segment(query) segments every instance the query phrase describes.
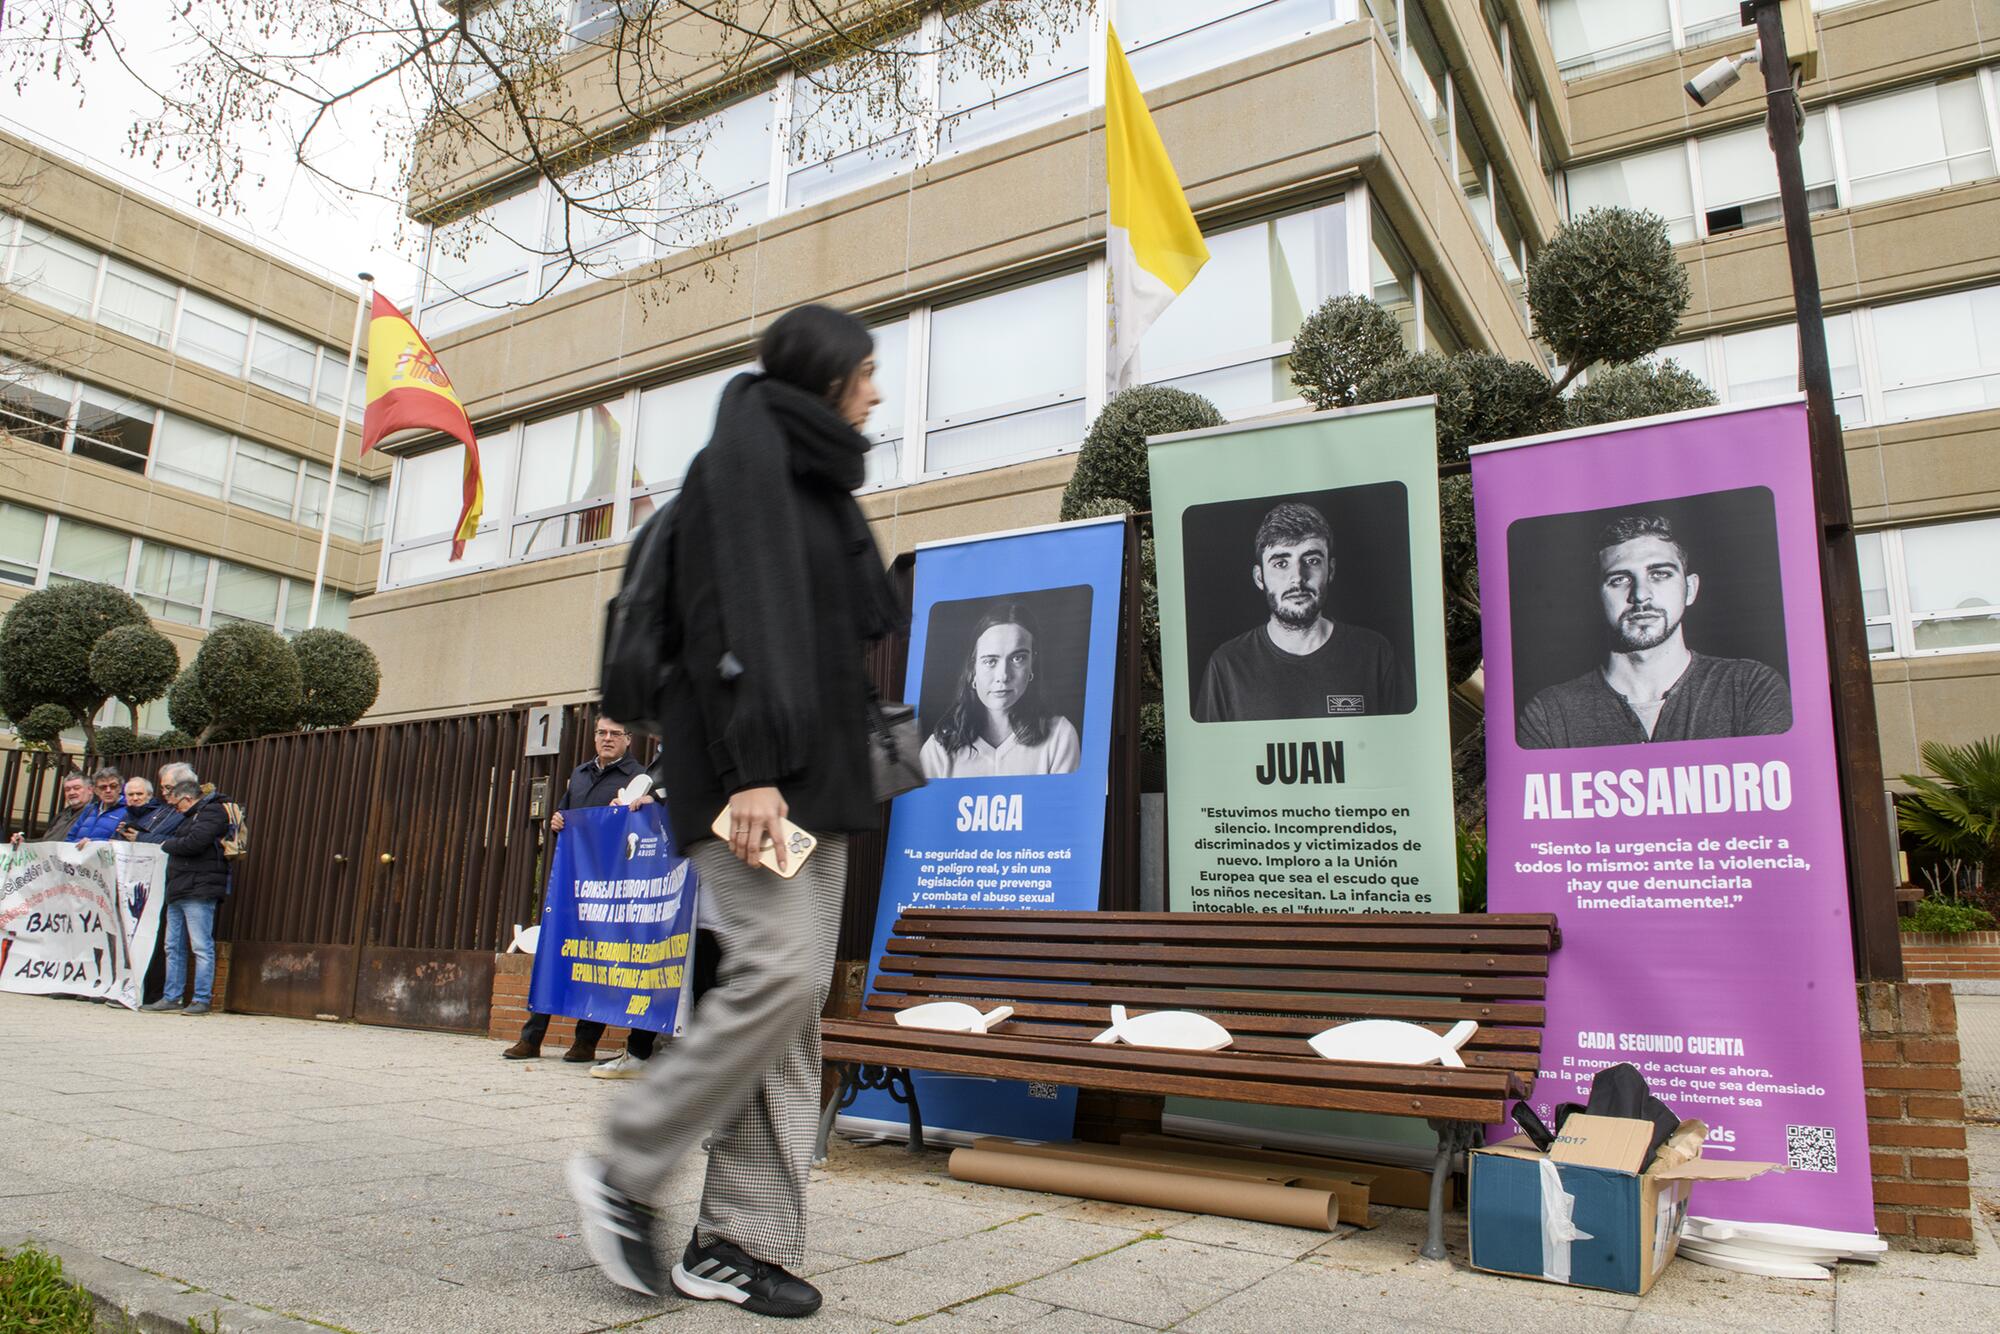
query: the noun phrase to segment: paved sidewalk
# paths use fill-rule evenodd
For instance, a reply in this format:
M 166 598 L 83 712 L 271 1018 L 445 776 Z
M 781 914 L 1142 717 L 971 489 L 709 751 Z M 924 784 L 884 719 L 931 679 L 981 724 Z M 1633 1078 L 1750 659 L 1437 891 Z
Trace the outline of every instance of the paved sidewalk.
M 25 1231 L 263 1308 L 354 1331 L 569 1333 L 633 1326 L 678 1331 L 772 1328 L 731 1308 L 628 1298 L 588 1266 L 559 1177 L 561 1161 L 592 1143 L 607 1104 L 623 1089 L 553 1060 L 509 1065 L 491 1041 L 384 1029 L 223 1015 L 197 1020 L 0 994 L 0 1232 Z M 843 1147 L 813 1178 L 810 1273 L 825 1289 L 828 1305 L 811 1328 L 857 1332 L 920 1322 L 923 1334 L 981 1331 L 1313 1331 L 1324 1329 L 1770 1330 L 1971 1331 L 1988 1334 L 2000 1323 L 2000 1268 L 1989 1232 L 1977 1258 L 1894 1254 L 1882 1266 L 1845 1266 L 1837 1283 L 1750 1279 L 1680 1261 L 1645 1300 L 1479 1275 L 1464 1268 L 1461 1218 L 1449 1267 L 1419 1261 L 1420 1214 L 1384 1208 L 1378 1229 L 1332 1235 L 954 1183 L 941 1155 Z M 670 1237 L 684 1237 L 701 1177 L 693 1162 L 664 1200 Z M 2000 1131 L 1980 1131 L 1974 1175 L 1989 1201 L 2000 1201 Z

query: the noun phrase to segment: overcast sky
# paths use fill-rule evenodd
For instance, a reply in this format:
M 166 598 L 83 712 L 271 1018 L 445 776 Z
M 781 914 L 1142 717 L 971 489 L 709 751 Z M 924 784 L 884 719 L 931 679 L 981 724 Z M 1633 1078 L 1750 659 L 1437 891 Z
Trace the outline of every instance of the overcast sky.
M 14 130 L 144 189 L 167 195 L 183 209 L 252 236 L 287 259 L 310 270 L 351 283 L 359 271 L 372 271 L 382 292 L 404 305 L 416 289 L 418 231 L 391 201 L 338 191 L 297 164 L 290 143 L 273 143 L 247 170 L 264 178 L 240 186 L 240 211 L 220 216 L 194 209 L 195 171 L 169 161 L 159 166 L 130 157 L 127 148 L 131 127 L 158 105 L 116 62 L 101 57 L 86 72 L 81 106 L 75 88 L 50 76 L 39 76 L 22 97 L 7 99 L 4 114 Z M 383 166 L 383 149 L 367 127 L 368 111 L 352 114 L 323 142 L 322 170 L 344 182 L 366 182 Z M 170 47 L 165 4 L 118 6 L 118 29 L 134 56 L 162 65 L 187 56 Z

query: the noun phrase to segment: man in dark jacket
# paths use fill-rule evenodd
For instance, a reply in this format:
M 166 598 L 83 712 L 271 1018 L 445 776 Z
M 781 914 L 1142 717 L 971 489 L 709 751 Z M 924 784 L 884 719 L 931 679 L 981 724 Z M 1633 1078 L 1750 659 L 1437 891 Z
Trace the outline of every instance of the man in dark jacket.
M 81 774 L 69 774 L 63 778 L 61 786 L 64 807 L 34 841 L 64 841 L 70 829 L 89 807 L 91 800 L 91 786 Z M 15 832 L 9 840 L 12 845 L 19 846 L 26 840 L 23 833 Z
M 189 1016 L 209 1014 L 214 970 L 214 924 L 219 905 L 230 888 L 230 871 L 221 844 L 231 828 L 224 798 L 219 792 L 204 796 L 198 782 L 180 781 L 169 790 L 170 803 L 183 815 L 182 823 L 160 844 L 167 855 L 165 920 L 163 927 L 168 947 L 166 984 L 162 998 L 141 1007 L 149 1011 L 181 1010 Z M 183 1008 L 182 998 L 187 985 L 187 958 L 191 946 L 195 961 L 192 1001 Z
M 631 737 L 625 726 L 602 716 L 595 723 L 594 735 L 595 757 L 573 770 L 564 794 L 550 818 L 550 831 L 559 837 L 564 825 L 563 811 L 585 807 L 610 805 L 623 787 L 644 770 L 628 753 Z M 546 1013 L 531 1013 L 516 1044 L 502 1052 L 504 1060 L 538 1059 L 551 1017 Z M 573 1043 L 563 1056 L 564 1061 L 572 1063 L 594 1062 L 605 1024 L 578 1019 Z M 636 1032 L 628 1038 L 627 1047 L 634 1069 L 652 1054 L 652 1033 L 640 1038 Z M 627 1058 L 615 1058 L 622 1068 Z
M 125 782 L 125 815 L 116 831 L 116 836 L 131 842 L 162 844 L 181 823 L 184 817 L 168 802 L 155 800 L 155 790 L 151 781 L 143 777 L 133 777 Z

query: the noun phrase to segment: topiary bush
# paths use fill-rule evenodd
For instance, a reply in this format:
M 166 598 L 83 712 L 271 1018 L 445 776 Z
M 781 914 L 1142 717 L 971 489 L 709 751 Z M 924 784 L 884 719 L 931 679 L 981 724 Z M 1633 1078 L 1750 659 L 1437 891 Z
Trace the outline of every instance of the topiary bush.
M 149 624 L 121 625 L 105 633 L 90 650 L 89 669 L 94 684 L 127 707 L 130 724 L 135 728 L 138 708 L 161 697 L 171 685 L 180 669 L 178 652 L 172 640 Z
M 68 708 L 57 704 L 39 704 L 28 710 L 14 721 L 15 734 L 23 744 L 32 748 L 53 749 L 58 746 L 61 733 L 75 724 L 75 717 Z
M 97 729 L 94 753 L 98 758 L 108 758 L 133 753 L 145 748 L 140 737 L 133 728 L 121 725 L 108 725 Z
M 1565 406 L 1568 426 L 1579 427 L 1611 423 L 1647 416 L 1714 406 L 1718 401 L 1710 388 L 1689 371 L 1672 362 L 1647 360 L 1624 365 L 1599 368 L 1567 398 Z
M 171 728 L 151 739 L 150 749 L 180 749 L 189 748 L 198 744 L 196 738 L 188 733 L 177 728 Z
M 299 725 L 306 728 L 333 728 L 351 726 L 365 714 L 378 697 L 381 675 L 378 661 L 368 646 L 350 634 L 329 628 L 313 628 L 300 633 L 290 643 L 301 673 L 302 699 Z
M 1558 390 L 1595 363 L 1626 363 L 1653 352 L 1673 337 L 1691 294 L 1686 269 L 1676 260 L 1666 224 L 1656 213 L 1597 207 L 1561 226 L 1528 267 L 1528 298 L 1535 332 L 1554 352 L 1566 369 Z
M 196 663 L 190 663 L 180 674 L 169 688 L 166 695 L 168 712 L 173 731 L 198 738 L 208 730 L 214 720 L 201 686 Z
M 1407 356 L 1400 324 L 1394 316 L 1366 296 L 1348 295 L 1326 300 L 1305 319 L 1294 338 L 1290 364 L 1293 381 L 1303 397 L 1317 409 L 1326 410 L 1374 400 L 1359 397 L 1359 385 L 1373 373 Z
M 213 631 L 203 642 L 194 661 L 202 695 L 213 718 L 201 739 L 213 739 L 220 734 L 246 738 L 297 727 L 304 698 L 299 661 L 288 643 L 274 631 L 264 626 L 238 623 Z M 177 726 L 185 725 L 179 717 L 172 718 Z
M 120 626 L 148 626 L 145 610 L 125 592 L 103 584 L 81 582 L 63 584 L 27 594 L 14 604 L 0 623 L 0 676 L 5 682 L 9 715 L 19 720 L 41 705 L 61 705 L 82 724 L 87 738 L 95 739 L 94 718 L 111 695 L 92 678 L 90 654 L 103 635 Z
M 1109 400 L 1089 428 L 1078 455 L 1076 467 L 1064 494 L 1059 517 L 1065 521 L 1090 516 L 1086 511 L 1095 501 L 1120 500 L 1134 513 L 1149 514 L 1151 510 L 1145 439 L 1149 436 L 1224 425 L 1226 420 L 1209 400 L 1189 392 L 1165 386 L 1139 386 L 1119 392 Z

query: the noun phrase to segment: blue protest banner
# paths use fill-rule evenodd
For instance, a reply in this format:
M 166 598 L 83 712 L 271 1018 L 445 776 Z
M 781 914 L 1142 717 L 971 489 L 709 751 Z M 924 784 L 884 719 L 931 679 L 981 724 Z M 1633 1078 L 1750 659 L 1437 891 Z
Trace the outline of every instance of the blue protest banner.
M 1122 517 L 922 546 L 917 548 L 907 694 L 919 711 L 927 785 L 895 800 L 867 983 L 871 993 L 892 923 L 906 906 L 1094 911 L 1099 898 L 1125 536 Z M 1073 1132 L 1075 1092 L 1067 1088 L 918 1072 L 914 1078 L 926 1130 L 1064 1140 Z M 851 1128 L 892 1132 L 906 1128 L 906 1114 L 881 1092 L 863 1092 L 844 1119 Z
M 697 902 L 696 868 L 678 852 L 664 822 L 661 805 L 634 808 L 596 807 L 569 810 L 555 844 L 530 985 L 530 1006 L 534 1011 L 671 1034 L 682 1032 L 685 1017 L 682 996 L 692 976 Z

